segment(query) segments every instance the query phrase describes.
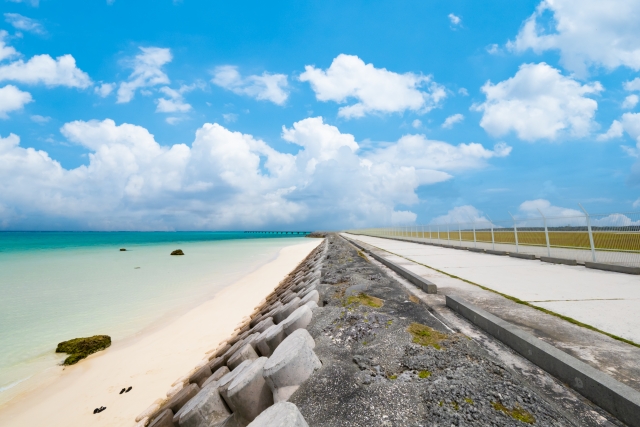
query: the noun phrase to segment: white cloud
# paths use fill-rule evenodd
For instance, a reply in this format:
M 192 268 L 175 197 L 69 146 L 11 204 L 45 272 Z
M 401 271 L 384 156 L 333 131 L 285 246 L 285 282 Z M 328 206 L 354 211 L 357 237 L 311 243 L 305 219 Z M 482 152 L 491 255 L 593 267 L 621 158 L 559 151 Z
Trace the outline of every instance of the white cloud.
M 238 115 L 233 113 L 224 113 L 226 114 L 222 114 L 223 120 L 227 123 L 232 123 L 237 121 L 238 117 Z
M 0 89 L 0 119 L 8 119 L 8 114 L 6 113 L 22 109 L 24 105 L 32 101 L 30 93 L 21 91 L 16 87 L 12 85 L 6 85 Z
M 413 128 L 418 129 L 422 127 L 422 121 L 418 119 L 414 119 L 416 120 L 413 120 L 412 125 Z
M 12 47 L 6 45 L 4 40 L 8 35 L 7 31 L 3 30 L 0 30 L 0 61 L 17 55 L 18 54 L 16 50 Z
M 463 96 L 468 96 L 469 94 L 466 88 L 460 88 L 458 91 L 459 94 Z
M 534 14 L 524 22 L 515 40 L 508 43 L 508 47 L 519 52 L 530 49 L 537 53 L 555 49 L 560 52 L 561 62 L 565 68 L 584 76 L 590 66 L 601 66 L 611 70 L 622 65 L 635 70 L 640 70 L 640 31 L 638 31 L 637 21 L 640 14 L 640 3 L 636 0 L 583 0 L 578 2 L 573 0 L 543 0 L 538 6 Z
M 597 109 L 597 102 L 585 95 L 596 94 L 603 90 L 599 82 L 582 85 L 573 79 L 564 76 L 556 69 L 544 63 L 521 65 L 515 76 L 494 85 L 488 81 L 482 88 L 487 100 L 481 104 L 472 106 L 472 110 L 484 112 L 480 124 L 492 136 L 502 136 L 514 131 L 520 139 L 530 141 L 546 138 L 552 140 L 564 135 L 575 137 L 583 137 L 588 135 L 594 126 L 593 118 Z
M 141 53 L 135 56 L 132 60 L 128 61 L 128 65 L 133 69 L 128 81 L 121 83 L 117 93 L 117 103 L 124 103 L 130 102 L 134 97 L 136 90 L 157 85 L 170 83 L 169 78 L 161 68 L 172 60 L 172 55 L 170 49 L 166 48 L 150 47 L 140 47 Z
M 638 95 L 632 94 L 626 97 L 622 104 L 622 108 L 625 109 L 633 109 L 638 104 L 639 100 L 639 99 Z
M 408 211 L 394 211 L 391 215 L 391 224 L 396 225 L 403 225 L 414 224 L 418 216 L 414 212 Z
M 480 166 L 486 159 L 496 155 L 476 144 L 453 146 L 410 136 L 372 153 L 361 153 L 356 139 L 317 117 L 302 120 L 282 129 L 282 139 L 299 147 L 295 155 L 277 151 L 261 140 L 250 135 L 231 131 L 218 124 L 205 124 L 197 130 L 193 143 L 161 146 L 145 128 L 129 124 L 116 125 L 112 120 L 66 123 L 60 131 L 68 140 L 89 150 L 89 164 L 67 170 L 45 152 L 21 147 L 19 138 L 12 134 L 0 141 L 0 200 L 12 210 L 0 210 L 0 224 L 5 228 L 53 228 L 65 223 L 64 228 L 96 229 L 237 229 L 279 225 L 291 227 L 336 229 L 390 221 L 415 222 L 415 213 L 406 208 L 395 210 L 396 205 L 410 206 L 419 200 L 415 192 L 420 185 L 449 179 L 451 174 L 437 168 L 456 170 Z M 418 151 L 424 159 L 412 159 Z
M 186 112 L 192 109 L 192 106 L 184 101 L 183 94 L 192 90 L 196 87 L 183 85 L 177 90 L 175 90 L 168 87 L 162 87 L 159 91 L 169 98 L 159 98 L 157 101 L 157 107 L 156 112 L 171 113 L 182 112 Z
M 640 78 L 635 78 L 634 80 L 628 81 L 623 84 L 624 89 L 628 91 L 640 91 Z
M 623 134 L 624 128 L 621 122 L 617 120 L 614 120 L 609 128 L 606 133 L 598 135 L 597 140 L 600 141 L 605 141 L 616 138 L 620 138 Z
M 529 200 L 524 202 L 519 206 L 519 210 L 526 215 L 540 216 L 538 210 L 548 217 L 577 217 L 575 216 L 583 217 L 584 213 L 579 210 L 554 206 L 546 199 L 537 199 L 533 200 Z
M 61 86 L 81 88 L 87 88 L 92 84 L 91 80 L 87 74 L 80 69 L 76 67 L 75 59 L 69 54 L 58 57 L 54 60 L 50 55 L 35 55 L 26 62 L 19 60 L 10 63 L 6 65 L 0 66 L 0 81 L 9 80 L 29 84 L 37 84 L 41 83 L 47 86 Z
M 287 76 L 283 74 L 272 74 L 265 72 L 261 75 L 251 75 L 246 77 L 242 77 L 235 66 L 226 65 L 214 68 L 212 82 L 221 87 L 240 95 L 246 95 L 259 100 L 265 100 L 270 101 L 278 105 L 283 105 L 287 100 L 289 93 Z
M 114 89 L 115 89 L 116 85 L 115 83 L 102 83 L 98 86 L 96 86 L 94 90 L 96 94 L 97 94 L 101 97 L 104 98 L 111 94 Z
M 441 127 L 447 129 L 451 129 L 454 125 L 455 124 L 463 121 L 465 117 L 461 114 L 455 114 L 446 118 Z
M 43 26 L 37 21 L 27 17 L 21 15 L 16 13 L 4 13 L 5 21 L 11 25 L 16 29 L 31 32 L 37 34 L 45 34 L 46 32 Z
M 634 209 L 640 207 L 640 198 L 638 199 L 637 200 L 633 202 L 632 206 Z
M 309 82 L 318 100 L 345 103 L 354 98 L 357 103 L 348 106 L 340 107 L 338 115 L 347 118 L 359 118 L 372 113 L 400 113 L 407 110 L 416 111 L 422 113 L 427 112 L 436 107 L 447 96 L 444 88 L 433 81 L 431 77 L 411 73 L 399 74 L 387 70 L 383 68 L 376 68 L 371 64 L 365 64 L 358 56 L 339 54 L 327 70 L 318 69 L 313 66 L 305 66 L 305 72 L 300 75 L 300 80 Z
M 448 16 L 449 19 L 452 26 L 457 26 L 461 24 L 461 18 L 452 13 L 451 12 Z
M 431 220 L 430 224 L 438 225 L 453 224 L 485 223 L 489 223 L 489 220 L 478 209 L 471 205 L 464 205 L 462 206 L 454 207 L 453 209 L 449 210 L 447 214 L 436 217 Z
M 39 115 L 33 115 L 30 117 L 32 121 L 39 124 L 43 124 L 49 122 L 51 119 L 52 118 L 47 116 L 47 117 Z
M 22 3 L 30 5 L 34 7 L 38 7 L 39 5 L 39 0 L 6 0 L 15 3 Z
M 498 45 L 499 44 L 491 44 L 485 48 L 488 53 L 492 55 L 494 55 L 500 53 L 501 51 Z
M 166 122 L 171 125 L 175 125 L 180 122 L 185 118 L 181 117 L 170 116 L 165 119 Z

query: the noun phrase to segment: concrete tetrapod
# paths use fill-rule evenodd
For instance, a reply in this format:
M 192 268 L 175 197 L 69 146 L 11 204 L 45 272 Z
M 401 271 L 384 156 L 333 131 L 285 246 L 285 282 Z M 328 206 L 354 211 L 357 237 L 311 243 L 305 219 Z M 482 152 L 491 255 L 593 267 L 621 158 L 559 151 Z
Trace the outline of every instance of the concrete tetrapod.
M 244 369 L 232 382 L 229 386 L 227 392 L 226 401 L 231 409 L 233 410 L 236 421 L 245 426 L 255 419 L 259 414 L 274 403 L 273 395 L 263 376 L 263 368 L 268 359 L 265 357 L 261 357 L 253 362 L 250 366 Z
M 166 409 L 161 412 L 153 419 L 149 425 L 149 427 L 175 427 L 175 424 L 173 422 L 173 413 L 170 409 Z
M 262 317 L 262 318 L 259 323 L 256 324 L 251 330 L 252 334 L 255 333 L 261 333 L 267 329 L 271 326 L 274 325 L 273 318 L 271 317 Z
M 317 290 L 313 290 L 305 295 L 301 300 L 300 305 L 305 304 L 310 301 L 314 301 L 316 303 L 320 302 L 319 301 L 319 293 Z
M 321 362 L 313 351 L 315 343 L 307 330 L 303 329 L 298 329 L 286 338 L 277 348 L 264 366 L 264 376 L 267 383 L 273 392 L 275 402 L 285 401 L 295 392 L 304 381 L 310 377 L 313 372 L 321 367 Z
M 229 368 L 226 366 L 222 366 L 213 373 L 203 384 L 201 388 L 205 387 L 210 383 L 214 381 L 218 381 L 223 377 L 230 372 Z
M 200 387 L 202 387 L 204 383 L 212 374 L 211 367 L 207 364 L 199 369 L 189 377 L 189 383 L 197 384 Z
M 290 302 L 283 306 L 274 313 L 273 317 L 274 323 L 278 324 L 288 317 L 295 309 L 299 306 L 300 298 L 296 297 L 290 301 Z
M 183 406 L 193 397 L 200 391 L 200 387 L 196 384 L 190 384 L 179 391 L 164 404 L 161 410 L 170 409 L 174 415 Z
M 312 312 L 310 308 L 305 305 L 303 305 L 298 308 L 281 323 L 284 331 L 285 336 L 288 336 L 296 330 L 298 329 L 305 328 L 311 322 L 312 316 Z
M 279 402 L 262 412 L 254 421 L 250 423 L 248 427 L 309 427 L 307 423 L 298 409 L 293 403 L 287 402 Z
M 284 339 L 284 330 L 282 325 L 274 325 L 261 334 L 256 340 L 256 346 L 258 350 L 262 356 L 269 357 L 277 347 Z
M 258 359 L 258 355 L 254 349 L 250 344 L 246 344 L 232 356 L 228 359 L 227 365 L 229 369 L 233 370 L 245 360 L 253 360 Z
M 189 427 L 214 426 L 220 424 L 232 415 L 227 408 L 220 395 L 218 389 L 218 385 L 214 382 L 203 389 L 184 406 L 174 418 L 174 423 L 176 418 L 180 427 Z
M 296 293 L 296 292 L 291 291 L 290 293 L 286 293 L 281 299 L 282 303 L 285 304 L 289 303 L 292 300 L 298 296 Z
M 314 308 L 318 308 L 319 307 L 317 303 L 313 300 L 308 302 L 304 305 L 308 307 L 313 311 Z
M 226 400 L 226 396 L 227 390 L 232 381 L 245 369 L 249 367 L 253 362 L 252 360 L 245 360 L 234 370 L 223 377 L 218 381 L 218 390 L 221 396 Z

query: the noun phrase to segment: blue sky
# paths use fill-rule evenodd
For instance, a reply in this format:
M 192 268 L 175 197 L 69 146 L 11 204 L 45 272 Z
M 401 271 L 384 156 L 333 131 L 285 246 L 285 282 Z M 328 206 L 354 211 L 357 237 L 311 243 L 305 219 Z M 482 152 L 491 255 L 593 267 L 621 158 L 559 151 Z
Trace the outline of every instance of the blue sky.
M 640 55 L 640 3 L 629 0 L 573 2 L 569 0 L 479 2 L 475 1 L 426 2 L 422 1 L 285 2 L 125 1 L 3 0 L 0 32 L 0 229 L 76 229 L 80 230 L 147 229 L 261 229 L 336 228 L 509 217 L 507 211 L 522 216 L 537 215 L 537 208 L 550 215 L 576 215 L 579 201 L 591 212 L 626 212 L 640 210 L 640 114 L 638 110 Z

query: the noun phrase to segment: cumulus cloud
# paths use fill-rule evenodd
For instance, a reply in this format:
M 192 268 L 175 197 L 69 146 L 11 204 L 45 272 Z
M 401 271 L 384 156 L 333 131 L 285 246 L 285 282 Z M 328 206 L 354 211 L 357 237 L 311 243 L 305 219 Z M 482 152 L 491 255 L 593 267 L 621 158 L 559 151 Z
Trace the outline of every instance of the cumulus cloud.
M 461 18 L 452 13 L 451 12 L 448 16 L 449 19 L 452 26 L 457 26 L 461 25 Z
M 609 128 L 606 133 L 598 135 L 597 140 L 600 141 L 607 141 L 616 138 L 622 137 L 624 130 L 624 128 L 621 122 L 617 120 L 614 120 Z
M 10 63 L 6 65 L 0 66 L 0 81 L 4 81 L 9 80 L 29 84 L 43 84 L 50 87 L 57 86 L 62 86 L 80 88 L 88 88 L 92 83 L 88 74 L 77 68 L 75 60 L 71 54 L 63 55 L 54 59 L 48 55 L 44 54 L 34 56 L 26 62 L 19 60 Z
M 263 141 L 248 134 L 233 132 L 218 124 L 205 124 L 197 130 L 192 143 L 163 146 L 143 127 L 129 124 L 117 124 L 111 120 L 66 123 L 60 131 L 68 140 L 89 150 L 89 164 L 67 170 L 45 152 L 21 146 L 19 137 L 13 134 L 0 139 L 0 180 L 7 185 L 0 186 L 0 201 L 11 209 L 0 209 L 0 223 L 5 228 L 48 228 L 64 222 L 66 228 L 91 229 L 196 229 L 252 228 L 266 225 L 285 225 L 293 227 L 318 226 L 331 229 L 385 222 L 415 220 L 415 214 L 407 209 L 395 210 L 396 205 L 410 206 L 418 201 L 415 191 L 420 185 L 450 179 L 450 173 L 438 169 L 456 170 L 481 166 L 482 161 L 495 155 L 488 150 L 464 145 L 446 147 L 446 143 L 428 142 L 422 136 L 417 143 L 408 137 L 373 153 L 361 153 L 355 138 L 326 123 L 319 116 L 302 120 L 282 129 L 282 139 L 300 148 L 295 155 L 278 151 Z M 431 161 L 408 163 L 406 159 L 414 154 L 409 148 L 418 144 L 423 157 L 434 157 Z
M 7 85 L 7 86 L 0 88 L 0 119 L 5 119 L 9 118 L 7 113 L 22 109 L 24 105 L 32 101 L 30 93 L 21 91 L 16 87 L 12 85 Z
M 283 74 L 272 74 L 265 72 L 261 75 L 252 75 L 245 77 L 241 76 L 236 66 L 227 65 L 214 68 L 212 82 L 216 85 L 231 91 L 237 94 L 249 96 L 258 100 L 265 100 L 270 101 L 278 105 L 283 105 L 287 100 L 289 93 L 287 76 Z
M 343 104 L 354 98 L 357 103 L 339 108 L 339 116 L 347 118 L 359 118 L 372 113 L 399 113 L 409 110 L 424 113 L 436 107 L 446 96 L 446 92 L 442 86 L 434 82 L 431 76 L 425 76 L 412 73 L 399 74 L 389 71 L 384 68 L 375 68 L 373 64 L 366 64 L 357 56 L 341 54 L 333 60 L 330 67 L 326 70 L 319 69 L 311 65 L 305 66 L 305 72 L 300 75 L 300 81 L 309 82 L 316 95 L 317 99 L 321 101 L 332 101 Z
M 161 68 L 172 60 L 172 55 L 170 49 L 166 48 L 150 47 L 140 47 L 141 53 L 137 55 L 131 60 L 126 62 L 133 70 L 127 82 L 121 82 L 117 94 L 117 103 L 126 103 L 131 101 L 135 95 L 135 92 L 139 89 L 170 83 L 169 78 Z
M 633 109 L 638 103 L 639 99 L 638 95 L 632 94 L 626 97 L 622 104 L 622 108 L 625 109 Z
M 545 199 L 527 200 L 519 205 L 519 211 L 529 216 L 540 216 L 538 210 L 548 217 L 583 217 L 584 213 L 575 209 L 565 208 L 551 205 L 551 202 Z
M 22 3 L 30 5 L 34 7 L 38 7 L 39 5 L 39 0 L 6 0 L 15 3 Z
M 38 115 L 33 115 L 30 117 L 33 122 L 40 124 L 48 123 L 51 119 L 51 117 Z
M 414 119 L 412 122 L 412 127 L 416 129 L 418 129 L 422 127 L 422 121 L 418 119 Z
M 430 222 L 430 224 L 458 224 L 481 223 L 489 223 L 489 220 L 484 215 L 484 214 L 472 205 L 464 205 L 462 206 L 454 207 L 453 209 L 449 210 L 447 214 L 433 218 Z
M 640 15 L 640 2 L 633 0 L 610 0 L 605 2 L 598 0 L 583 0 L 578 2 L 571 0 L 544 0 L 537 6 L 535 13 L 524 22 L 515 40 L 508 43 L 508 47 L 519 52 L 529 49 L 539 53 L 549 50 L 558 50 L 564 67 L 581 75 L 585 75 L 589 67 L 594 65 L 612 69 L 623 65 L 635 70 L 640 70 L 640 33 L 637 28 L 637 20 Z
M 560 136 L 584 137 L 588 135 L 594 126 L 593 118 L 597 109 L 597 102 L 585 96 L 596 94 L 603 90 L 599 82 L 583 85 L 571 78 L 563 76 L 559 71 L 545 63 L 521 65 L 515 76 L 494 85 L 489 81 L 481 88 L 487 98 L 484 103 L 472 106 L 472 110 L 481 111 L 483 115 L 480 124 L 492 136 L 502 136 L 514 131 L 520 139 L 528 141 L 543 139 L 555 140 Z
M 37 21 L 19 14 L 15 13 L 4 13 L 5 21 L 11 25 L 18 30 L 30 32 L 37 34 L 45 34 L 46 32 L 43 26 Z
M 630 91 L 640 91 L 640 78 L 636 78 L 630 81 L 624 82 L 623 86 L 625 90 Z
M 96 94 L 103 98 L 104 98 L 111 94 L 114 89 L 115 89 L 116 85 L 115 83 L 101 83 L 100 85 L 96 86 L 94 90 Z
M 450 116 L 446 118 L 441 127 L 447 129 L 451 129 L 455 124 L 463 121 L 464 120 L 464 116 L 463 115 L 458 113 Z
M 156 111 L 166 113 L 186 112 L 192 109 L 191 105 L 184 101 L 183 94 L 194 89 L 196 87 L 183 85 L 177 90 L 166 87 L 161 87 L 160 92 L 167 96 L 164 98 L 159 98 L 157 101 L 157 107 Z
M 12 46 L 7 46 L 4 40 L 8 35 L 8 33 L 4 30 L 0 30 L 0 61 L 17 55 L 18 54 L 14 47 L 10 47 Z

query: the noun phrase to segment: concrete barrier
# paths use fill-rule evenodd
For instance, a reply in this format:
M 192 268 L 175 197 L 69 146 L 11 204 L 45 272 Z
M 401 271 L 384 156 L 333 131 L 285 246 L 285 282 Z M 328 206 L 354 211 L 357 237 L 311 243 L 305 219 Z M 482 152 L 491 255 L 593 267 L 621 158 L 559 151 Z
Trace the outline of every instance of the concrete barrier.
M 294 311 L 298 308 L 300 302 L 300 298 L 296 297 L 280 308 L 273 314 L 274 323 L 279 324 L 285 319 Z
M 252 422 L 247 427 L 309 427 L 303 416 L 295 405 L 289 402 L 279 402 L 264 411 Z
M 188 382 L 191 383 L 196 384 L 200 387 L 202 387 L 204 382 L 212 375 L 211 367 L 207 364 L 199 369 L 194 373 L 190 376 Z
M 505 256 L 509 254 L 505 251 L 493 250 L 486 249 L 488 250 L 485 250 L 485 253 L 495 255 Z
M 243 370 L 247 368 L 252 364 L 253 360 L 245 360 L 235 369 L 221 378 L 217 384 L 218 390 L 221 396 L 226 400 L 227 391 L 232 381 L 239 375 L 240 375 Z
M 262 356 L 269 357 L 277 347 L 281 343 L 284 338 L 284 331 L 282 325 L 274 325 L 261 334 L 256 340 L 256 346 L 258 350 Z
M 485 253 L 485 250 L 484 249 L 476 248 L 469 248 L 468 251 L 480 253 Z
M 310 301 L 313 301 L 317 303 L 319 302 L 319 292 L 315 289 L 314 289 L 304 295 L 301 300 L 300 304 L 305 304 Z
M 609 264 L 590 262 L 585 262 L 585 267 L 588 268 L 616 272 L 628 274 L 640 275 L 640 267 L 623 266 L 619 265 Z
M 174 423 L 182 427 L 194 427 L 209 426 L 219 424 L 230 417 L 231 413 L 227 408 L 220 395 L 216 382 L 203 389 L 194 397 L 181 408 L 181 410 L 173 417 Z
M 259 357 L 253 347 L 249 344 L 246 344 L 228 359 L 227 365 L 232 371 L 243 362 L 246 360 L 255 360 Z
M 575 390 L 622 421 L 633 427 L 640 427 L 640 393 L 628 386 L 615 380 L 609 376 L 585 363 L 538 339 L 511 324 L 479 308 L 456 296 L 446 296 L 446 305 L 538 366 L 572 387 Z
M 162 411 L 150 422 L 149 427 L 177 427 L 173 422 L 173 413 L 170 409 L 166 409 Z
M 550 263 L 558 264 L 573 265 L 577 265 L 577 261 L 576 260 L 560 258 L 552 257 L 547 257 L 541 256 L 539 261 Z
M 226 366 L 222 366 L 213 373 L 203 384 L 201 388 L 202 388 L 206 387 L 209 383 L 218 381 L 223 377 L 230 372 L 229 368 Z
M 290 336 L 296 329 L 306 328 L 312 319 L 312 312 L 310 308 L 305 305 L 298 307 L 298 308 L 282 322 L 282 325 L 285 336 Z
M 273 397 L 275 402 L 285 401 L 297 390 L 302 383 L 309 378 L 314 371 L 322 366 L 320 361 L 313 351 L 315 343 L 307 330 L 303 329 L 298 329 L 286 338 L 277 348 L 264 366 L 264 378 L 271 389 L 273 393 Z
M 263 376 L 263 369 L 267 361 L 267 357 L 261 357 L 255 361 L 241 372 L 231 383 L 228 388 L 225 400 L 234 413 L 237 422 L 242 425 L 247 425 L 252 421 L 263 411 L 274 403 L 273 395 Z
M 531 260 L 535 260 L 536 259 L 535 255 L 530 254 L 516 253 L 510 252 L 508 255 L 511 257 L 525 259 Z

